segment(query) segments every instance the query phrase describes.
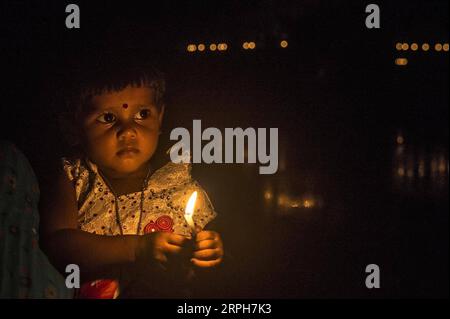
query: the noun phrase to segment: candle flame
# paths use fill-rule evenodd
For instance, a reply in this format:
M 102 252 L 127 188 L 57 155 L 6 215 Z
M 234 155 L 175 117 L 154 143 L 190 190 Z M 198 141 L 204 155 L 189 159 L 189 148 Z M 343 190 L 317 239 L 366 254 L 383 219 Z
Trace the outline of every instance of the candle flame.
M 194 208 L 197 196 L 197 191 L 194 191 L 191 195 L 187 203 L 185 211 L 185 215 L 188 216 L 192 216 L 194 211 Z

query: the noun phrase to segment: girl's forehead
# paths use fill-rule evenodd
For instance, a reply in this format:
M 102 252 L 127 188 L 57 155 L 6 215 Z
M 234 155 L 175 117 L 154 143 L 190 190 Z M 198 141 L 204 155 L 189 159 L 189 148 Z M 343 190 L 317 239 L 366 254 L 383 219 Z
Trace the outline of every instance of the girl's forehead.
M 103 107 L 126 107 L 135 105 L 148 104 L 154 102 L 154 90 L 149 87 L 138 87 L 128 86 L 121 90 L 105 92 L 92 96 L 91 101 L 92 106 L 96 108 Z

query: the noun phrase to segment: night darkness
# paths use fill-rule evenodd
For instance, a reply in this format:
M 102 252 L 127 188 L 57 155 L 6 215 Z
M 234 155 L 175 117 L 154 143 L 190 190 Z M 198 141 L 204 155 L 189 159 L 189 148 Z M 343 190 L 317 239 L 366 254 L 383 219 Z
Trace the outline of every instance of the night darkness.
M 216 287 L 203 287 L 209 297 L 248 298 L 318 298 L 449 297 L 448 273 L 448 51 L 435 51 L 434 43 L 448 43 L 448 1 L 374 1 L 381 9 L 381 29 L 367 29 L 365 25 L 367 1 L 234 1 L 179 1 L 143 2 L 75 1 L 81 9 L 81 29 L 65 28 L 65 1 L 41 2 L 10 1 L 1 3 L 3 80 L 1 115 L 1 138 L 11 141 L 26 155 L 39 178 L 45 175 L 49 159 L 62 157 L 67 151 L 56 120 L 60 95 L 71 76 L 64 67 L 80 57 L 116 51 L 133 59 L 154 63 L 165 72 L 167 79 L 167 108 L 157 157 L 161 158 L 172 143 L 169 139 L 170 130 L 180 126 L 192 129 L 192 119 L 202 119 L 202 127 L 279 128 L 279 169 L 275 175 L 258 175 L 258 164 L 194 164 L 193 174 L 207 191 L 220 217 L 219 225 L 230 260 Z M 365 266 L 376 263 L 381 269 L 381 289 L 366 289 Z M 418 43 L 419 50 L 396 50 L 396 43 Z M 209 51 L 208 44 L 228 43 L 227 51 Z M 205 52 L 187 52 L 190 43 L 207 45 Z M 244 41 L 255 41 L 255 50 L 243 50 Z M 395 65 L 395 58 L 408 58 L 407 66 Z M 422 51 L 422 43 L 430 43 L 430 51 Z M 280 40 L 288 41 L 288 48 L 280 48 Z

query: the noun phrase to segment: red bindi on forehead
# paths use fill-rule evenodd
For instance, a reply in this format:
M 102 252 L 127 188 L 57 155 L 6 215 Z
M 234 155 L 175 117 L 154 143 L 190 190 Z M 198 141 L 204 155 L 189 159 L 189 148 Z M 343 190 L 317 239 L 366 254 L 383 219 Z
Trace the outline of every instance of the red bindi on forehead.
M 129 104 L 125 103 L 122 105 L 124 109 L 127 109 L 128 107 L 128 105 Z

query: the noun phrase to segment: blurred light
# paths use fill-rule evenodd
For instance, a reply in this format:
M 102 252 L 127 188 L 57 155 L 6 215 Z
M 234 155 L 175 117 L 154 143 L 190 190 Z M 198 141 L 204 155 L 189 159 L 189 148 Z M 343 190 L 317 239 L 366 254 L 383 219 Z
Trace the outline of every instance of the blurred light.
M 222 43 L 218 44 L 218 47 L 217 47 L 219 51 L 223 51 L 227 50 L 228 47 L 226 43 Z
M 273 193 L 269 190 L 268 190 L 264 192 L 264 198 L 267 200 L 271 200 L 273 197 Z
M 398 51 L 402 50 L 402 43 L 399 42 L 395 44 L 397 45 L 395 46 Z
M 217 49 L 217 45 L 213 43 L 214 44 L 210 44 L 209 48 L 211 51 L 215 51 Z
M 436 158 L 433 158 L 431 161 L 430 166 L 431 174 L 432 176 L 436 175 L 436 174 L 438 170 L 438 163 Z
M 446 43 L 443 45 L 443 50 L 447 52 L 449 51 L 449 45 L 450 44 Z
M 408 169 L 407 172 L 407 177 L 412 178 L 414 177 L 414 170 L 412 169 Z
M 403 167 L 399 167 L 397 171 L 397 174 L 401 177 L 403 177 L 405 174 L 405 169 Z
M 418 49 L 418 44 L 416 43 L 412 43 L 411 46 L 411 50 L 413 51 L 417 51 Z
M 280 194 L 277 199 L 278 206 L 285 206 L 288 200 L 287 199 L 286 195 L 282 194 Z
M 277 196 L 277 201 L 278 207 L 279 207 L 285 210 L 288 210 L 292 208 L 300 208 L 298 209 L 307 208 L 312 208 L 316 207 L 320 208 L 321 204 L 321 203 L 320 199 L 316 198 L 313 196 L 306 196 L 302 198 L 298 197 L 292 197 L 283 193 L 282 193 Z M 268 199 L 266 198 L 266 200 L 270 200 Z
M 395 60 L 395 64 L 399 66 L 406 66 L 408 63 L 408 59 L 406 58 L 398 58 Z
M 398 142 L 396 143 L 400 145 L 404 143 L 404 137 L 400 135 L 398 135 L 396 141 Z
M 421 160 L 419 160 L 418 170 L 418 174 L 420 178 L 423 178 L 425 175 L 425 162 L 422 158 Z
M 407 161 L 406 168 L 407 166 L 406 172 L 406 176 L 409 178 L 413 178 L 415 174 L 415 170 L 414 169 L 415 165 L 414 154 L 410 153 L 407 157 Z
M 428 43 L 423 43 L 422 46 L 422 50 L 424 51 L 428 51 L 430 47 Z
M 280 46 L 283 48 L 289 47 L 288 46 L 288 42 L 285 40 L 284 40 L 280 42 Z
M 405 149 L 404 145 L 397 145 L 396 150 L 396 155 L 398 156 L 402 156 L 405 150 Z
M 195 52 L 197 48 L 195 44 L 189 44 L 187 47 L 187 51 L 190 52 Z
M 290 207 L 293 208 L 298 208 L 302 205 L 297 201 L 293 200 L 292 202 L 291 200 Z
M 442 44 L 438 43 L 436 43 L 435 46 L 435 50 L 439 52 L 441 51 L 443 47 L 442 48 Z
M 407 43 L 403 43 L 402 45 L 402 49 L 405 51 L 409 49 L 409 45 Z
M 304 200 L 303 205 L 303 207 L 307 208 L 311 208 L 314 207 L 315 204 L 313 200 Z
M 447 170 L 447 165 L 445 157 L 442 154 L 439 158 L 438 165 L 438 170 L 440 174 L 441 175 L 445 175 L 445 174 Z
M 197 48 L 199 52 L 200 50 L 201 52 L 205 50 L 205 48 L 206 48 L 204 44 L 198 44 Z
M 243 46 L 243 49 L 247 50 L 249 47 L 249 43 L 248 42 L 244 42 L 242 48 Z
M 250 49 L 254 49 L 256 46 L 255 42 L 249 42 L 248 45 L 249 50 Z

